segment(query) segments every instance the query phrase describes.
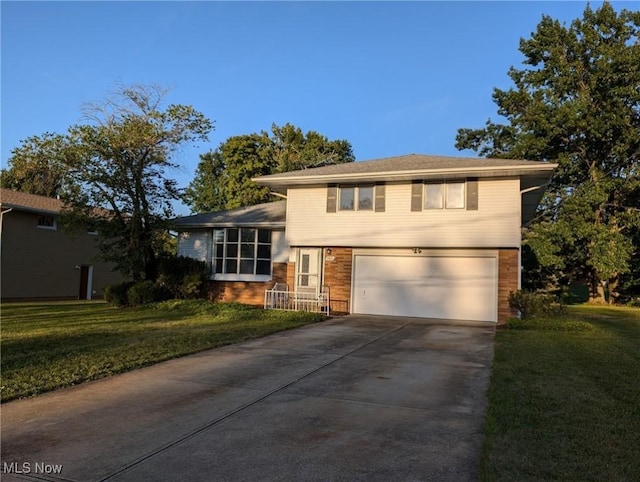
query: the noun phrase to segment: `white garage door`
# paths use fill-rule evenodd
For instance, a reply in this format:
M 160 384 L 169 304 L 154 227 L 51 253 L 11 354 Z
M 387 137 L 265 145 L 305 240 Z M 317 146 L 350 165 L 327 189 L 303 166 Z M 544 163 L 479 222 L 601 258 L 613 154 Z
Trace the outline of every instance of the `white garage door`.
M 381 255 L 356 255 L 354 259 L 354 280 L 353 313 L 466 320 L 497 321 L 497 261 L 495 257 L 465 256 L 403 256 Z

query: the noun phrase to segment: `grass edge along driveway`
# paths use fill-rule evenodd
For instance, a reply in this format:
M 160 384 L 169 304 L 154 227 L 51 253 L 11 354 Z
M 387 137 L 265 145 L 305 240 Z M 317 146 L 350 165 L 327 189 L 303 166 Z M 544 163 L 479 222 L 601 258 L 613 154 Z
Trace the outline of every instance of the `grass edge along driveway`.
M 534 480 L 603 481 L 640 480 L 640 308 L 584 306 L 572 306 L 564 319 L 523 321 L 515 320 L 496 333 L 496 348 L 489 393 L 489 405 L 485 429 L 486 438 L 482 456 L 480 480 L 489 481 Z
M 236 303 L 213 303 L 202 300 L 174 300 L 136 308 L 115 308 L 103 302 L 74 301 L 70 302 L 7 303 L 1 304 L 1 393 L 2 402 L 25 397 L 150 365 L 162 361 L 254 338 L 324 320 L 326 316 L 316 313 L 291 312 L 263 310 Z

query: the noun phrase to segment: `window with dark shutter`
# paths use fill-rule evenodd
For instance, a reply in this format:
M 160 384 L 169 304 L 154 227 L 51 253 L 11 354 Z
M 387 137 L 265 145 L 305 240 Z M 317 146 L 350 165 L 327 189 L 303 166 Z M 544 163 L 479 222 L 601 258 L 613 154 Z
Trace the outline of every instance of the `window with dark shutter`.
M 412 184 L 411 199 L 411 211 L 422 211 L 422 206 L 423 182 L 415 182 Z
M 337 187 L 333 186 L 329 186 L 327 189 L 327 200 L 326 213 L 335 213 L 337 210 Z
M 375 212 L 385 212 L 385 191 L 386 193 L 385 185 L 375 185 Z

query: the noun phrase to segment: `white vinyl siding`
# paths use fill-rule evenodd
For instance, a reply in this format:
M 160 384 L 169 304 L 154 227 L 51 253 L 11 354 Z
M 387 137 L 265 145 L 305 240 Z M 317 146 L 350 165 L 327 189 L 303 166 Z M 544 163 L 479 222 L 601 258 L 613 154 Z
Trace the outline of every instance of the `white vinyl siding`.
M 363 211 L 340 211 L 333 213 L 326 213 L 327 187 L 301 188 L 292 188 L 288 190 L 286 238 L 288 246 L 342 246 L 365 247 L 451 247 L 464 248 L 487 247 L 519 247 L 521 239 L 520 229 L 521 209 L 519 179 L 478 180 L 478 210 L 456 209 L 433 209 L 411 212 L 411 184 L 386 184 L 385 212 Z

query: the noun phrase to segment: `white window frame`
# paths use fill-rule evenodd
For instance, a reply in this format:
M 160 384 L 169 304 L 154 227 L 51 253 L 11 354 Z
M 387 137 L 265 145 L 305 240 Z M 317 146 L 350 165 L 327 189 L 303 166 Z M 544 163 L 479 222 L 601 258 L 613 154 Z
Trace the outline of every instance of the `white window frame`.
M 423 190 L 423 210 L 433 211 L 436 210 L 462 210 L 466 209 L 466 181 L 449 181 L 451 182 L 435 183 L 425 183 Z M 428 186 L 434 186 L 432 185 L 442 186 L 440 207 L 429 207 L 428 204 L 429 199 L 428 196 Z M 448 189 L 452 185 L 462 186 L 462 206 L 453 206 L 449 205 Z
M 265 229 L 249 227 L 222 227 L 213 229 L 212 258 L 212 278 L 216 280 L 241 281 L 268 281 L 272 279 L 273 259 L 273 232 L 269 229 Z M 253 273 L 240 273 L 241 261 L 251 259 L 253 262 Z M 252 258 L 242 256 L 242 244 L 253 244 L 253 254 Z M 254 237 L 252 242 L 242 242 L 242 230 L 254 230 Z M 268 261 L 269 265 L 269 272 L 260 274 L 257 273 L 259 261 Z M 269 258 L 258 257 L 258 251 L 261 246 L 269 246 Z M 227 261 L 231 261 L 235 259 L 236 263 L 236 272 L 227 273 Z M 228 236 L 231 229 L 238 230 L 238 241 L 229 241 Z M 260 231 L 269 232 L 269 242 L 260 242 Z M 232 257 L 228 255 L 229 246 L 234 245 L 238 248 L 236 255 Z M 217 242 L 216 231 L 221 231 L 224 233 L 222 242 Z M 218 246 L 223 245 L 222 252 L 222 257 L 218 257 Z M 217 272 L 217 263 L 220 259 L 222 272 Z
M 350 185 L 338 186 L 338 211 L 349 212 L 360 211 L 371 212 L 375 212 L 375 184 L 364 184 L 362 185 Z M 371 208 L 360 208 L 360 189 L 371 189 Z M 345 189 L 353 190 L 353 207 L 350 209 L 342 209 L 342 194 Z

